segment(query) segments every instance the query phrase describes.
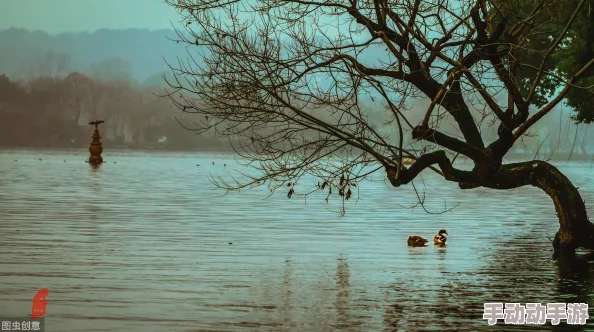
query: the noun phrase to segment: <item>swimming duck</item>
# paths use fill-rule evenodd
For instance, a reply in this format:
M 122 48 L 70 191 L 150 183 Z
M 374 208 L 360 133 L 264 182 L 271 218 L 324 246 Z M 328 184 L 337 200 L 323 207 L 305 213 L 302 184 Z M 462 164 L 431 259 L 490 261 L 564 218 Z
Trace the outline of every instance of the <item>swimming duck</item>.
M 434 237 L 433 240 L 435 245 L 439 245 L 442 246 L 446 244 L 447 238 L 445 235 L 449 235 L 445 229 L 441 229 Z
M 428 240 L 422 237 L 418 236 L 409 236 L 408 241 L 407 239 L 408 246 L 416 247 L 425 246 L 428 241 Z

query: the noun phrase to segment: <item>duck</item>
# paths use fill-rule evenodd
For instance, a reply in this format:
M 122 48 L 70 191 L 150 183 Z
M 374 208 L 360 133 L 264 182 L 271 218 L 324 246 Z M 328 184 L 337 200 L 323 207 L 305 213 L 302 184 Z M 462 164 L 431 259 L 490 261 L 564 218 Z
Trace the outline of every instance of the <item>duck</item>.
M 440 229 L 442 230 L 439 230 L 438 234 L 435 235 L 433 239 L 435 245 L 439 245 L 442 246 L 446 244 L 447 238 L 445 235 L 449 235 L 445 229 Z
M 428 241 L 428 240 L 420 236 L 413 235 L 415 236 L 409 236 L 408 241 L 407 239 L 408 246 L 417 247 L 425 246 Z

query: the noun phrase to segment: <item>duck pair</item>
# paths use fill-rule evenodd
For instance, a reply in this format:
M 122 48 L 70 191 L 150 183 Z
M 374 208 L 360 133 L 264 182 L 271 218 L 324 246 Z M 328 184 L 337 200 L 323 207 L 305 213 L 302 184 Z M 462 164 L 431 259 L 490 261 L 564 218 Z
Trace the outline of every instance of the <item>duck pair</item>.
M 408 246 L 417 247 L 425 246 L 428 241 L 428 240 L 420 236 L 409 236 L 407 243 L 408 243 Z M 445 229 L 442 229 L 434 236 L 433 241 L 435 245 L 444 246 L 448 238 L 444 235 L 449 235 Z

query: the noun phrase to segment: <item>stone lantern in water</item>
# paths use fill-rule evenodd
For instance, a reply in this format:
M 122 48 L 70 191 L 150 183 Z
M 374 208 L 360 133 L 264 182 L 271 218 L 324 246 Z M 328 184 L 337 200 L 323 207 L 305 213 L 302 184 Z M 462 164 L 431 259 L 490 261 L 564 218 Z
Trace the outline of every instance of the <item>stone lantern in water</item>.
M 89 147 L 90 156 L 88 162 L 92 164 L 99 164 L 103 163 L 103 159 L 101 155 L 103 151 L 102 144 L 100 140 L 101 137 L 98 130 L 98 125 L 105 122 L 102 119 L 97 121 L 89 122 L 89 125 L 94 125 L 94 131 L 92 137 L 92 141 Z

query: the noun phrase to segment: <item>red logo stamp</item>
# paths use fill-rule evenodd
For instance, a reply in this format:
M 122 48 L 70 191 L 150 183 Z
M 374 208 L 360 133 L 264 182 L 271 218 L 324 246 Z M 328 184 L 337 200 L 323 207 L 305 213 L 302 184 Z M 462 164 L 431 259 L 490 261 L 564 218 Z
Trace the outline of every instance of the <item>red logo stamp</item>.
M 47 302 L 47 297 L 49 294 L 49 289 L 45 288 L 38 291 L 34 297 L 32 301 L 32 306 L 31 319 L 33 320 L 45 316 L 46 312 Z

